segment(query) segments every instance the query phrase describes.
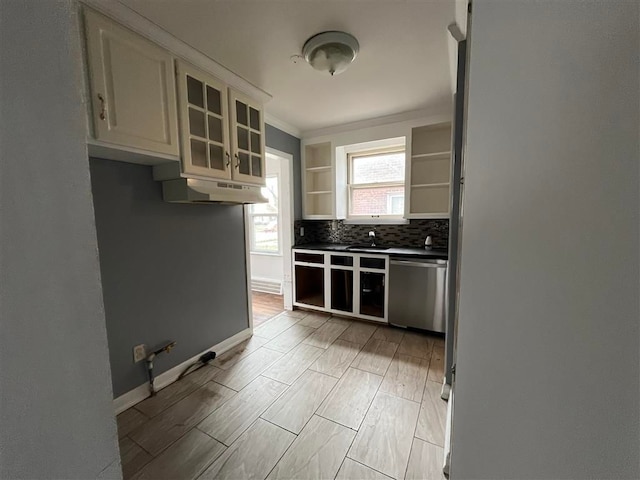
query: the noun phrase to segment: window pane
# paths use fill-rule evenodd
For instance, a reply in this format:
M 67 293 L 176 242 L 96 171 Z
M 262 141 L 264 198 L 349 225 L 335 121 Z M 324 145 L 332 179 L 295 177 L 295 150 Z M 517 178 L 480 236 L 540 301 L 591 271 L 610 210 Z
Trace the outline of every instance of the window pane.
M 390 182 L 404 182 L 405 174 L 405 152 L 396 152 L 394 153 L 385 153 L 363 156 L 351 156 L 352 168 L 352 173 L 351 184 L 371 183 Z
M 266 185 L 262 189 L 262 194 L 268 199 L 268 203 L 255 204 L 251 205 L 251 213 L 278 214 L 278 176 L 270 176 L 266 178 Z
M 278 240 L 278 219 L 277 215 L 261 215 L 253 217 L 253 250 L 256 251 L 271 252 L 276 253 L 279 251 Z
M 349 204 L 350 210 L 349 215 L 402 215 L 404 208 L 404 186 L 391 186 L 389 187 L 355 188 L 351 190 L 351 196 Z

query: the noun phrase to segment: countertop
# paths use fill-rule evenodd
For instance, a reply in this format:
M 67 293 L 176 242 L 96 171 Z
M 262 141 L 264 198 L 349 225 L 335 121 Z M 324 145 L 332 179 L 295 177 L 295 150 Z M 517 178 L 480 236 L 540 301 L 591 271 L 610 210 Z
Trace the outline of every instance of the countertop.
M 293 247 L 294 249 L 309 250 L 331 251 L 347 253 L 361 253 L 378 254 L 392 256 L 398 256 L 410 258 L 448 259 L 448 253 L 447 249 L 437 249 L 427 250 L 423 248 L 401 247 L 390 247 L 386 250 L 372 249 L 368 249 L 365 245 L 356 249 L 352 248 L 348 249 L 351 245 L 342 244 L 320 243 L 312 244 L 297 245 Z

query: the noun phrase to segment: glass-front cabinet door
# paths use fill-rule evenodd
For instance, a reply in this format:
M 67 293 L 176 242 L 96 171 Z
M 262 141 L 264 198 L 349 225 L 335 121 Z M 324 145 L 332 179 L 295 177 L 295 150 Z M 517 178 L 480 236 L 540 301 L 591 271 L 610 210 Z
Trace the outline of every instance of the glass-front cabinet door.
M 183 62 L 177 62 L 177 75 L 179 110 L 179 117 L 181 133 L 181 150 L 184 173 L 217 178 L 230 179 L 232 166 L 229 144 L 228 123 L 228 101 L 226 85 L 217 79 Z
M 242 182 L 263 185 L 265 184 L 265 165 L 264 122 L 262 106 L 253 101 L 246 96 L 230 88 L 229 100 L 231 115 L 231 137 L 233 170 L 232 179 Z

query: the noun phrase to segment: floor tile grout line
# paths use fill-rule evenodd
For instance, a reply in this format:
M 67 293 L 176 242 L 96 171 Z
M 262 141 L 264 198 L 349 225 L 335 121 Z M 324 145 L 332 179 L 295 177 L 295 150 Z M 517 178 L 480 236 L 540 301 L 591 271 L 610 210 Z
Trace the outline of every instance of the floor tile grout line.
M 148 451 L 143 446 L 138 444 L 133 438 L 131 440 L 152 456 L 154 458 L 158 457 L 170 447 L 176 443 L 194 429 L 197 429 L 203 433 L 207 434 L 209 436 L 220 443 L 224 444 L 207 433 L 202 430 L 197 428 L 199 424 L 203 422 L 207 418 L 225 404 L 238 393 L 234 390 L 236 393 L 227 399 L 219 405 L 213 410 L 199 421 L 197 422 L 181 435 L 176 439 L 165 446 L 155 455 Z M 201 388 L 205 387 L 203 385 Z M 195 393 L 197 391 L 191 393 Z
M 440 448 L 444 449 L 444 447 L 443 445 L 439 445 L 435 443 L 428 440 L 426 440 L 416 436 L 414 436 L 414 438 L 429 444 L 437 447 Z

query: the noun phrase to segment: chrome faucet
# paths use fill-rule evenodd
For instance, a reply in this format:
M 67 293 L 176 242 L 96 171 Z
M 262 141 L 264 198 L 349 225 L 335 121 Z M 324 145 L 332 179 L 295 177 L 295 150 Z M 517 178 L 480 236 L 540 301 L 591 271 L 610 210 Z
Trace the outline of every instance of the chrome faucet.
M 368 235 L 371 240 L 371 247 L 375 247 L 376 246 L 375 239 L 375 231 L 371 230 L 373 231 L 369 231 Z

